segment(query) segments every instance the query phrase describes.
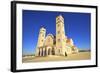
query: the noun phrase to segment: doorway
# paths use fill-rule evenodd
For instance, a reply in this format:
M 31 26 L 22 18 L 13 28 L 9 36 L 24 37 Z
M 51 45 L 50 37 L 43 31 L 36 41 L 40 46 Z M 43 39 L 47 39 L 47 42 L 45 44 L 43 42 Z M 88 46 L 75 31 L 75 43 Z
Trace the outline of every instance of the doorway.
M 65 56 L 67 56 L 67 53 L 65 51 Z

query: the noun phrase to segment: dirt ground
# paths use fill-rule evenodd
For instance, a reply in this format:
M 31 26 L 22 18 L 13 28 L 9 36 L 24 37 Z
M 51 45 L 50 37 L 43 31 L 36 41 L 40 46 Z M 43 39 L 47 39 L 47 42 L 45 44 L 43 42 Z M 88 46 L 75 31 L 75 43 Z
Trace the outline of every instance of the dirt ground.
M 36 56 L 28 57 L 23 57 L 22 62 L 24 63 L 35 62 L 39 62 L 52 61 L 63 61 L 67 60 L 65 61 L 74 60 L 84 60 L 91 59 L 91 52 L 80 52 L 76 54 L 72 54 L 67 56 L 51 56 L 53 55 L 42 57 L 34 57 Z

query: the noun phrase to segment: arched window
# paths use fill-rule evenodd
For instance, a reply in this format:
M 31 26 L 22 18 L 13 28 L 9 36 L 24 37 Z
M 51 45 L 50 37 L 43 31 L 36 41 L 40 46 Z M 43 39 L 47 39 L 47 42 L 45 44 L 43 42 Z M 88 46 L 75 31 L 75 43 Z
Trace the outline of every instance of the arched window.
M 60 32 L 61 31 L 58 31 L 58 35 Z
M 58 42 L 60 42 L 60 39 L 58 39 Z
M 60 25 L 61 24 L 56 25 L 59 27 Z

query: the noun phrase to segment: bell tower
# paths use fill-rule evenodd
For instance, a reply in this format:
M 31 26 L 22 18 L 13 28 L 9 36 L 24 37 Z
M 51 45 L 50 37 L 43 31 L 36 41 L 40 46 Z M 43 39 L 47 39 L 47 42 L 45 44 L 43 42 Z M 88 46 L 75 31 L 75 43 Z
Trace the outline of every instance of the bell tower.
M 40 27 L 40 32 L 39 33 L 37 45 L 36 50 L 36 56 L 40 56 L 39 53 L 40 52 L 42 52 L 38 49 L 44 46 L 45 37 L 46 31 L 46 30 L 43 26 L 41 29 Z
M 44 44 L 45 37 L 46 31 L 46 29 L 42 27 L 40 30 L 39 34 L 38 39 L 37 47 L 42 47 Z
M 56 17 L 56 47 L 58 51 L 58 54 L 63 55 L 65 55 L 66 45 L 65 33 L 64 22 L 64 17 L 63 19 L 62 15 L 60 15 Z

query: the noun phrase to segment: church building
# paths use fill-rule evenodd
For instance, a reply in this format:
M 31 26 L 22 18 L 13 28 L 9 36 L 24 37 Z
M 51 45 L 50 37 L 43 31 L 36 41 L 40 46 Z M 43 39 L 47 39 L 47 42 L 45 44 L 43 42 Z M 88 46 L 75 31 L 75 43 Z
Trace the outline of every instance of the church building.
M 35 55 L 38 56 L 46 56 L 53 55 L 62 56 L 66 56 L 70 54 L 78 53 L 78 49 L 74 44 L 73 40 L 72 39 L 67 37 L 65 34 L 64 19 L 62 15 L 60 15 L 56 17 L 56 35 L 49 34 L 48 33 L 46 37 L 46 29 L 44 27 L 40 28 L 39 37 L 38 35 L 38 40 L 37 44 L 36 51 Z

